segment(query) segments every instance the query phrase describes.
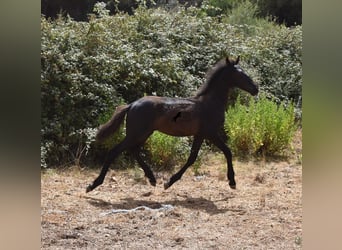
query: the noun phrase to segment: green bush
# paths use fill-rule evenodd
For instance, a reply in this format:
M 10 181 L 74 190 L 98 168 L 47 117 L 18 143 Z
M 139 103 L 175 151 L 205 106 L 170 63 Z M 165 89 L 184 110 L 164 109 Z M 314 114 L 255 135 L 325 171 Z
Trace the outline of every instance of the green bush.
M 120 13 L 110 17 L 102 4 L 98 4 L 95 9 L 97 16 L 93 15 L 88 22 L 76 22 L 69 18 L 60 18 L 54 21 L 41 17 L 41 136 L 41 158 L 42 166 L 62 165 L 77 162 L 90 152 L 89 158 L 97 154 L 96 150 L 103 150 L 102 146 L 92 143 L 97 126 L 104 122 L 104 117 L 111 115 L 115 107 L 122 103 L 129 103 L 145 95 L 190 97 L 204 81 L 206 72 L 219 59 L 226 55 L 234 56 L 241 55 L 241 65 L 249 75 L 259 83 L 261 91 L 279 102 L 299 102 L 301 94 L 301 37 L 302 31 L 300 26 L 291 29 L 265 21 L 249 22 L 247 26 L 238 22 L 244 22 L 242 18 L 231 19 L 227 16 L 210 16 L 200 8 L 177 8 L 171 12 L 161 9 L 149 9 L 142 7 L 136 9 L 134 15 Z M 121 130 L 117 136 L 122 139 L 125 130 Z
M 190 149 L 189 145 L 188 138 L 184 137 L 175 137 L 167 135 L 157 131 L 155 131 L 152 135 L 147 141 L 145 146 L 148 151 L 148 156 L 147 154 L 148 161 L 152 164 L 152 168 L 156 170 L 172 170 L 177 165 L 186 163 L 187 158 L 190 153 Z
M 267 21 L 264 19 L 258 19 L 257 16 L 258 12 L 258 8 L 257 5 L 251 3 L 251 2 L 247 0 L 235 4 L 235 7 L 228 11 L 227 12 L 227 16 L 225 17 L 226 21 L 232 24 L 245 25 L 258 25 L 258 23 L 262 21 L 266 21 L 265 24 Z
M 223 14 L 227 14 L 233 7 L 239 1 L 237 0 L 204 0 L 202 3 L 202 7 L 209 16 L 218 16 Z
M 302 28 L 299 26 L 290 29 L 283 26 L 276 26 L 272 29 L 273 32 L 262 30 L 259 31 L 257 35 L 247 38 L 245 44 L 247 50 L 244 50 L 245 56 L 248 62 L 257 72 L 260 82 L 260 89 L 269 96 L 275 99 L 279 103 L 283 101 L 286 102 L 295 102 L 298 109 L 301 109 L 302 67 Z
M 192 137 L 175 137 L 161 133 L 162 132 L 155 131 L 152 135 L 146 142 L 145 149 L 147 149 L 146 153 L 147 153 L 146 157 L 147 161 L 151 163 L 152 168 L 158 171 L 170 171 L 174 170 L 174 167 L 178 167 L 178 169 L 183 166 L 186 162 L 190 154 L 192 142 Z M 203 142 L 201 149 L 195 162 L 192 166 L 195 172 L 195 173 L 199 173 L 200 166 L 204 158 L 202 153 L 209 150 L 208 146 Z
M 106 78 L 106 74 L 95 60 L 101 59 L 88 56 L 85 49 L 85 41 L 80 34 L 84 31 L 84 24 L 75 22 L 71 20 L 60 19 L 55 22 L 50 22 L 42 17 L 41 24 L 41 122 L 42 127 L 41 132 L 42 137 L 41 148 L 44 153 L 42 161 L 44 166 L 59 165 L 78 162 L 81 157 L 88 151 L 91 143 L 94 139 L 99 116 L 121 101 L 115 89 L 111 87 L 110 83 Z
M 257 102 L 253 97 L 250 97 L 247 105 L 241 104 L 240 98 L 238 98 L 236 104 L 227 111 L 225 123 L 225 129 L 229 138 L 229 142 L 234 152 L 240 155 L 246 155 L 260 153 L 264 155 L 278 155 L 283 154 L 284 150 L 288 149 L 297 128 L 295 121 L 294 105 L 290 104 L 286 105 L 282 102 L 279 106 L 272 100 L 267 99 L 265 96 L 261 96 Z

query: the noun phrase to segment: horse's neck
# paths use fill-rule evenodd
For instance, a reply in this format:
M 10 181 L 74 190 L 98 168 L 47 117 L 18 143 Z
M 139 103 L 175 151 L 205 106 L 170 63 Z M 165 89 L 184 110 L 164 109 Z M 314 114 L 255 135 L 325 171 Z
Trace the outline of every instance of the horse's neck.
M 232 87 L 232 86 L 231 82 L 226 82 L 228 81 L 221 78 L 223 77 L 218 76 L 210 80 L 216 82 L 212 82 L 206 83 L 206 85 L 201 88 L 196 97 L 200 97 L 202 98 L 204 103 L 205 102 L 212 103 L 218 108 L 222 107 L 224 109 L 226 108 L 228 100 L 229 93 Z
M 214 106 L 218 109 L 220 109 L 225 110 L 227 105 L 228 99 L 229 91 L 222 92 L 216 91 L 217 92 L 211 91 L 213 92 L 209 92 L 201 96 L 200 97 L 200 98 L 203 103 L 207 103 L 209 105 Z

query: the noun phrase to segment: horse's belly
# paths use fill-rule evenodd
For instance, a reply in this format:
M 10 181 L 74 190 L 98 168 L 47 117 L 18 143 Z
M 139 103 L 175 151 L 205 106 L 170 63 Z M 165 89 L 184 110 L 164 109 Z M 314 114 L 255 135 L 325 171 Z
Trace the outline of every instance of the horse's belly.
M 197 134 L 198 130 L 198 125 L 197 121 L 194 120 L 190 121 L 183 121 L 180 119 L 177 121 L 173 121 L 162 122 L 158 124 L 160 125 L 156 127 L 156 131 L 157 130 L 166 134 L 174 136 L 191 136 Z
M 179 129 L 167 129 L 163 128 L 161 129 L 156 129 L 159 131 L 172 136 L 190 136 L 196 134 L 190 131 L 191 130 Z

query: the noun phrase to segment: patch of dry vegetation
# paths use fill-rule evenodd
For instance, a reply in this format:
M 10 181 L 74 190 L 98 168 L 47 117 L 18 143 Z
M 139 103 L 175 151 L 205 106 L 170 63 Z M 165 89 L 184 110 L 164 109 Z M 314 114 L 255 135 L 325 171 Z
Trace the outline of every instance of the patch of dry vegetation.
M 150 186 L 140 174 L 139 170 L 121 171 L 110 170 L 104 184 L 86 195 L 85 188 L 98 175 L 98 171 L 80 169 L 76 167 L 65 171 L 48 170 L 43 172 L 41 178 L 41 231 L 42 249 L 143 249 L 147 248 L 160 249 L 181 249 L 185 248 L 202 249 L 300 249 L 302 238 L 302 167 L 298 155 L 301 155 L 301 135 L 297 135 L 294 146 L 294 157 L 287 161 L 264 161 L 234 162 L 236 175 L 237 190 L 230 190 L 225 176 L 226 164 L 221 155 L 212 155 L 196 176 L 190 169 L 180 181 L 167 190 L 163 189 L 162 183 L 170 177 L 171 173 L 158 173 L 157 187 Z M 145 205 L 153 210 L 138 210 L 133 212 L 102 215 L 114 209 L 131 209 Z M 164 204 L 173 205 L 171 210 L 156 210 Z

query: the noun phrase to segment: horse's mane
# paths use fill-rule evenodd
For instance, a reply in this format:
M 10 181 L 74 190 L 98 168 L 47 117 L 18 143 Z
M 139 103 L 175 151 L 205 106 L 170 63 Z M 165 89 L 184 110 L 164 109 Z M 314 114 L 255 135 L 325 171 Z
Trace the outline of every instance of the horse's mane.
M 211 87 L 211 82 L 215 81 L 218 76 L 223 68 L 226 66 L 226 59 L 223 59 L 219 61 L 206 73 L 205 79 L 206 79 L 204 83 L 198 90 L 195 95 L 195 97 L 198 97 L 206 94 Z

